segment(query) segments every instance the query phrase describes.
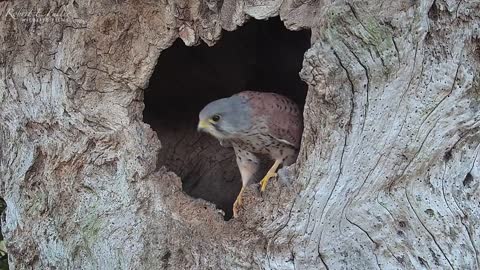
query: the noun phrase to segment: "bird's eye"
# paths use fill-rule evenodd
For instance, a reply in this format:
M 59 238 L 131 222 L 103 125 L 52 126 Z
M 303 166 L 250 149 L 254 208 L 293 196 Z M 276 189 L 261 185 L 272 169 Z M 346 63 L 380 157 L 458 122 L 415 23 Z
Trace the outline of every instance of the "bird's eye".
M 220 116 L 218 115 L 213 115 L 211 119 L 215 122 L 218 122 L 220 120 Z

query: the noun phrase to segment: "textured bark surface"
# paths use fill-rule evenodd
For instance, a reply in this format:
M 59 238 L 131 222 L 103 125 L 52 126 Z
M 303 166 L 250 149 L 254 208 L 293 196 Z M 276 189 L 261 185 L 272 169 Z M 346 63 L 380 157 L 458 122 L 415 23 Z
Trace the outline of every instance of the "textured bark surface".
M 2 40 L 0 95 L 0 156 L 1 194 L 8 206 L 2 223 L 11 265 L 17 269 L 130 269 L 147 268 L 198 269 L 284 269 L 451 268 L 474 269 L 480 267 L 480 183 L 480 85 L 478 76 L 480 63 L 480 7 L 477 1 L 240 1 L 82 1 L 0 2 L 0 36 Z M 300 156 L 296 164 L 281 174 L 289 186 L 273 180 L 263 198 L 256 193 L 254 186 L 247 190 L 245 210 L 240 218 L 225 222 L 213 205 L 184 195 L 179 177 L 156 164 L 162 143 L 151 128 L 142 121 L 143 93 L 161 51 L 169 47 L 178 36 L 189 46 L 201 41 L 212 45 L 219 40 L 222 29 L 234 30 L 249 17 L 264 19 L 278 14 L 289 29 L 312 28 L 312 46 L 306 53 L 301 76 L 310 85 L 305 107 L 305 128 Z M 22 18 L 24 9 L 66 11 L 68 20 L 31 22 Z

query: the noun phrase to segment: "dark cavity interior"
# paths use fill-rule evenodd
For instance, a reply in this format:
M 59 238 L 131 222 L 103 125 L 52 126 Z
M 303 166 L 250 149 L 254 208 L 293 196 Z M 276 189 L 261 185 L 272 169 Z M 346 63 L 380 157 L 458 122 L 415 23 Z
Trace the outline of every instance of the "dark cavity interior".
M 252 20 L 232 33 L 224 31 L 221 39 L 213 48 L 203 44 L 193 47 L 186 47 L 179 38 L 169 49 L 162 52 L 145 94 L 144 120 L 156 131 L 162 144 L 158 159 L 158 165 L 166 167 L 181 177 L 184 191 L 191 196 L 215 203 L 217 207 L 225 211 L 225 219 L 232 217 L 232 206 L 241 187 L 241 180 L 232 148 L 222 148 L 217 140 L 206 134 L 197 132 L 198 114 L 203 107 L 210 102 L 246 90 L 276 92 L 290 97 L 303 108 L 308 87 L 299 77 L 304 53 L 310 46 L 310 31 L 288 31 L 277 17 L 266 21 Z M 257 175 L 259 181 L 267 168 Z M 266 161 L 266 167 L 271 166 L 272 161 Z

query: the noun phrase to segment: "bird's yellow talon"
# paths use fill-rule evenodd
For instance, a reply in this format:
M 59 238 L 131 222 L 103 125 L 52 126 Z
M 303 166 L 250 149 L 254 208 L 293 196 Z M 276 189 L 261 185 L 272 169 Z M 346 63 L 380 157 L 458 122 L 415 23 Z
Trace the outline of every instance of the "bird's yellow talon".
M 242 187 L 233 205 L 233 217 L 236 218 L 238 217 L 238 213 L 239 209 L 242 205 L 242 196 L 244 189 L 244 187 Z
M 261 192 L 264 192 L 266 188 L 268 182 L 271 177 L 276 177 L 277 175 L 277 173 L 273 173 L 267 172 L 267 173 L 264 178 L 260 181 L 261 185 Z
M 242 200 L 241 197 L 238 197 L 236 201 L 234 202 L 233 209 L 233 217 L 236 218 L 238 217 L 238 213 L 239 209 L 240 208 L 242 204 Z

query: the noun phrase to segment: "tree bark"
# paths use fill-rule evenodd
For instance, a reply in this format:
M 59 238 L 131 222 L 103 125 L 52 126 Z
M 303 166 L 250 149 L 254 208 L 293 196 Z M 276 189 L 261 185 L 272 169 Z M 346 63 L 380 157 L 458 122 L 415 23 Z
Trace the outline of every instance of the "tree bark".
M 18 269 L 148 269 L 152 268 L 185 269 L 396 269 L 480 268 L 480 82 L 480 3 L 468 0 L 402 1 L 241 1 L 50 1 L 0 2 L 0 34 L 2 41 L 0 93 L 0 146 L 1 194 L 8 206 L 1 225 L 7 244 L 11 267 Z M 306 52 L 301 77 L 310 85 L 304 112 L 305 128 L 298 162 L 280 173 L 289 185 L 273 180 L 262 198 L 252 185 L 246 192 L 245 208 L 240 218 L 225 222 L 212 204 L 184 195 L 179 178 L 156 162 L 162 144 L 149 126 L 142 122 L 143 94 L 160 53 L 180 37 L 188 46 L 202 41 L 212 45 L 220 39 L 222 29 L 233 31 L 249 18 L 262 19 L 279 15 L 289 30 L 311 28 L 313 46 Z M 63 12 L 55 21 L 51 15 Z

